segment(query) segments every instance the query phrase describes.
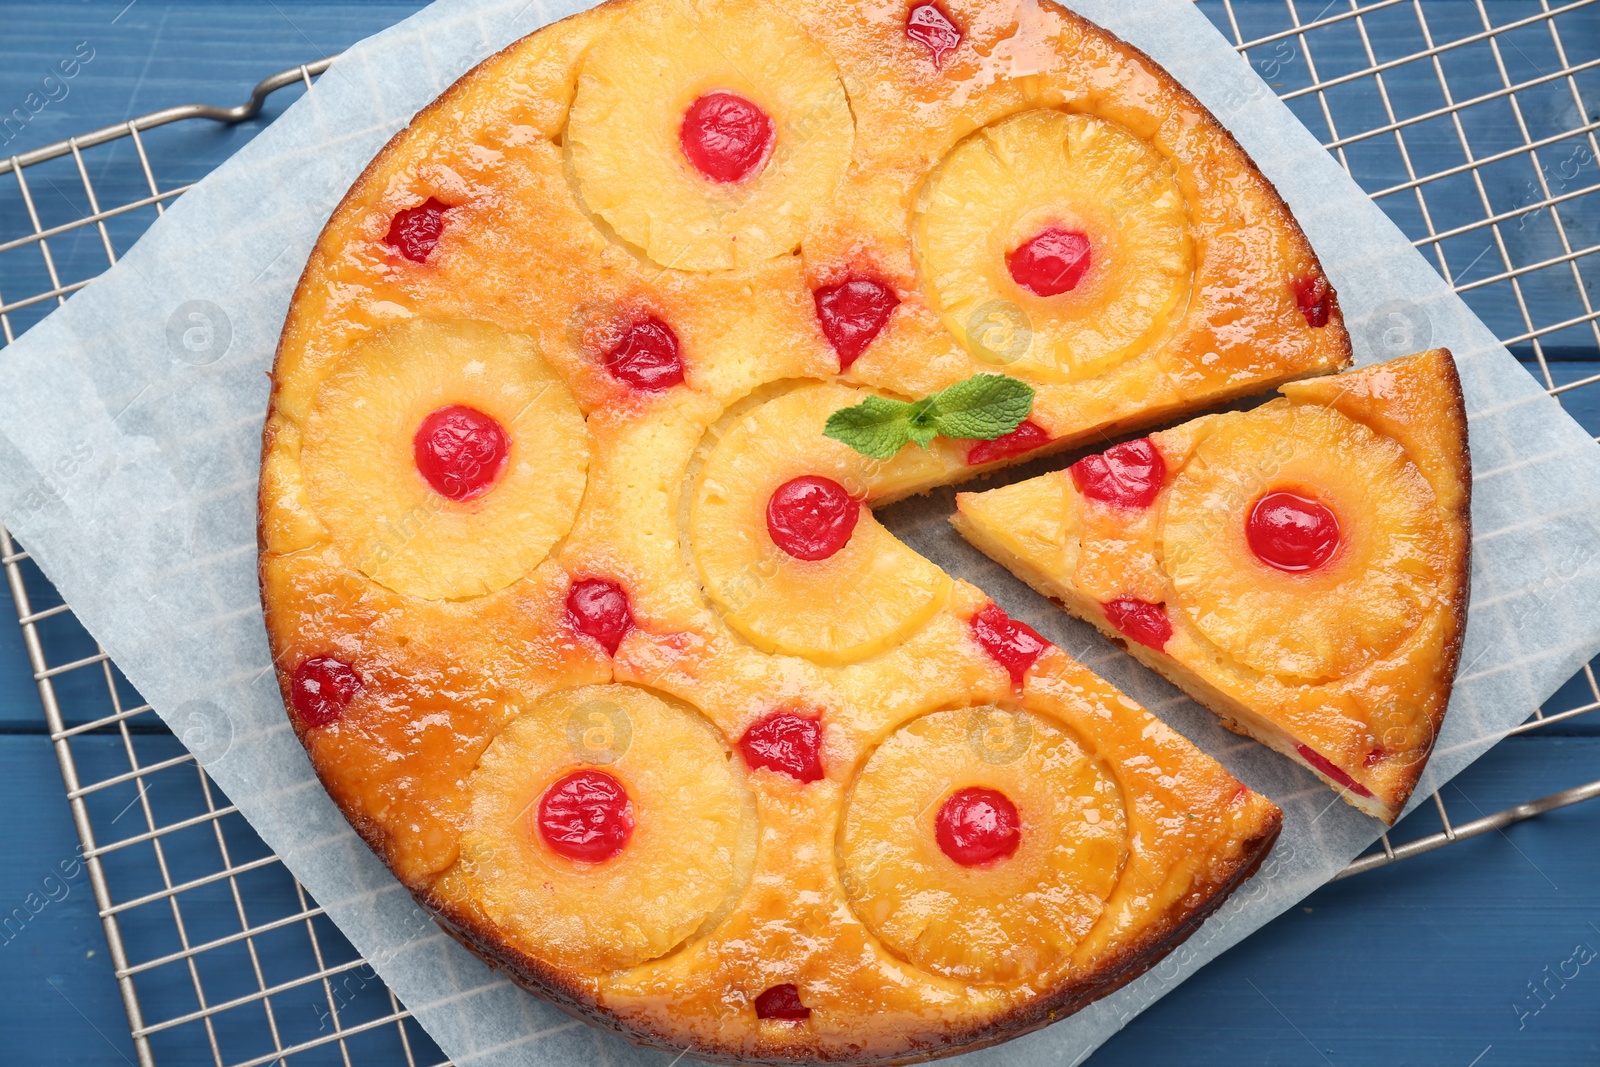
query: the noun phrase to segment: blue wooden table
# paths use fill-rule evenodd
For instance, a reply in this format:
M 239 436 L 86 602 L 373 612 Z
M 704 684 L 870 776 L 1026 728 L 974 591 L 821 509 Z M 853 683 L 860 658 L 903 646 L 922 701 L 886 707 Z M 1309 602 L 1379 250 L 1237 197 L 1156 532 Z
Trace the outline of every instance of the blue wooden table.
M 1600 803 L 1591 803 L 1326 887 L 1218 961 L 1139 1018 L 1092 1058 L 1094 1067 L 1158 1063 L 1201 1065 L 1402 1065 L 1600 1064 Z M 64 59 L 77 59 L 76 73 L 21 122 L 0 131 L 1 156 L 176 103 L 236 103 L 265 75 L 339 50 L 415 10 L 416 3 L 323 3 L 150 0 L 48 4 L 0 0 L 0 118 L 24 101 Z M 73 863 L 76 840 L 22 645 L 6 604 L 0 626 L 0 917 L 0 1014 L 4 1035 L 0 1063 L 97 1064 L 132 1062 L 131 1046 L 90 891 Z M 1444 795 L 1459 819 L 1600 777 L 1600 723 L 1579 718 L 1562 727 L 1506 741 L 1448 787 Z M 279 98 L 261 118 L 232 129 L 193 122 L 148 137 L 164 185 L 199 178 L 283 110 Z M 98 239 L 86 230 L 54 246 L 64 273 L 98 270 Z M 1576 381 L 1600 369 L 1580 335 L 1551 367 L 1557 381 Z M 1569 409 L 1600 434 L 1600 388 L 1569 396 Z M 1400 841 L 1437 829 L 1437 819 L 1424 808 L 1395 833 Z M 1515 310 L 1493 305 L 1484 312 L 1502 335 L 1516 334 Z M 41 189 L 41 211 L 63 210 L 72 190 Z M 1591 58 L 1600 23 L 1590 17 L 1565 29 L 1583 35 Z M 178 1050 L 164 1062 L 211 1063 L 209 1049 Z M 1583 703 L 1581 679 L 1551 705 L 1564 708 Z M 0 293 L 35 283 L 0 273 Z M 1377 160 L 1370 178 L 1378 186 L 1393 183 Z M 96 182 L 138 182 L 109 169 Z M 66 711 L 73 714 L 73 681 L 64 678 Z M 1278 55 L 1286 69 L 1298 58 L 1291 49 Z

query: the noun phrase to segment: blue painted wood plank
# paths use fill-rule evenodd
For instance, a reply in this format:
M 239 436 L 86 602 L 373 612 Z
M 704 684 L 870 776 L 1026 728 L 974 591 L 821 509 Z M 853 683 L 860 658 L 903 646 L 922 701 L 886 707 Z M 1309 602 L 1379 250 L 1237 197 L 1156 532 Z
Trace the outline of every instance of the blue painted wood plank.
M 133 1058 L 127 1023 L 108 959 L 106 943 L 79 853 L 59 774 L 48 739 L 40 736 L 0 736 L 0 808 L 13 816 L 0 822 L 0 983 L 0 1016 L 6 1020 L 6 1062 L 97 1066 Z

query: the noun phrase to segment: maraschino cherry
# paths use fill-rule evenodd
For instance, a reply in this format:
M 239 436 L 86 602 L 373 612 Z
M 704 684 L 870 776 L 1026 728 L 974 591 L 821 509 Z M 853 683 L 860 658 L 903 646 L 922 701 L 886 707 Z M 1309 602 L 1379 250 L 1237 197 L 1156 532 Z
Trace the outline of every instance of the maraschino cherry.
M 841 371 L 846 370 L 858 359 L 880 332 L 899 303 L 899 298 L 889 286 L 878 280 L 862 276 L 853 275 L 841 281 L 815 289 L 813 296 L 818 320 L 823 333 L 839 357 Z
M 291 680 L 291 703 L 302 722 L 309 728 L 325 727 L 339 720 L 350 702 L 363 685 L 362 679 L 350 665 L 334 657 L 325 655 L 308 658 L 296 667 Z
M 1077 491 L 1088 499 L 1123 508 L 1136 509 L 1148 507 L 1158 495 L 1166 474 L 1165 464 L 1160 452 L 1148 437 L 1116 445 L 1100 454 L 1086 457 L 1071 466 L 1069 470 Z
M 1038 234 L 1007 255 L 1007 265 L 1013 279 L 1018 285 L 1042 297 L 1050 297 L 1070 292 L 1081 283 L 1091 264 L 1091 247 L 1087 235 L 1081 231 L 1050 227 Z
M 1130 639 L 1158 651 L 1162 651 L 1173 634 L 1172 625 L 1163 605 L 1129 597 L 1116 599 L 1101 605 L 1107 617 L 1117 630 Z
M 615 857 L 625 848 L 635 827 L 632 803 L 622 783 L 609 773 L 594 768 L 569 773 L 551 785 L 539 800 L 537 814 L 537 825 L 541 838 L 552 851 L 570 860 L 587 863 L 600 863 Z
M 768 988 L 756 998 L 754 1005 L 758 1019 L 773 1019 L 791 1021 L 800 1021 L 808 1019 L 812 1010 L 803 1004 L 797 987 L 793 984 L 782 984 Z
M 1330 320 L 1334 297 L 1332 288 L 1326 277 L 1320 274 L 1315 274 L 1296 281 L 1293 286 L 1299 308 L 1309 325 L 1315 328 L 1325 327 Z
M 491 416 L 465 405 L 452 405 L 435 410 L 426 417 L 413 438 L 414 461 L 419 472 L 435 491 L 453 501 L 461 502 L 480 496 L 489 490 L 503 472 L 508 461 L 512 441 L 501 424 Z
M 633 623 L 627 592 L 618 583 L 598 578 L 588 578 L 573 582 L 566 599 L 566 608 L 569 620 L 577 631 L 596 640 L 610 656 L 614 654 Z
M 1318 500 L 1289 491 L 1273 491 L 1262 496 L 1251 510 L 1246 522 L 1247 541 L 1256 557 L 1271 567 L 1288 572 L 1303 572 L 1321 567 L 1336 553 L 1341 541 L 1338 521 L 1332 510 Z
M 1304 744 L 1295 746 L 1300 755 L 1310 764 L 1329 778 L 1358 796 L 1371 798 L 1375 795 L 1366 787 L 1357 782 L 1347 773 L 1322 754 Z
M 986 652 L 1008 671 L 1014 685 L 1021 686 L 1027 671 L 1050 644 L 1045 639 L 1025 623 L 1012 619 L 997 605 L 991 603 L 978 611 L 971 619 L 970 626 L 975 639 Z
M 937 842 L 945 855 L 958 864 L 969 867 L 985 865 L 1010 857 L 1017 849 L 1021 836 L 1021 821 L 1015 805 L 1000 791 L 988 788 L 972 787 L 956 791 L 944 803 L 936 817 L 935 829 Z
M 422 263 L 426 260 L 438 244 L 444 225 L 444 215 L 451 207 L 431 197 L 422 204 L 396 212 L 384 241 L 411 262 Z
M 817 781 L 824 777 L 821 752 L 823 733 L 820 719 L 790 710 L 781 710 L 769 714 L 751 725 L 738 743 L 747 765 L 753 769 L 766 769 L 786 774 L 803 783 Z
M 1025 420 L 1010 432 L 998 438 L 974 443 L 968 450 L 965 459 L 966 465 L 977 466 L 1025 454 L 1043 446 L 1051 440 L 1049 433 L 1042 427 L 1030 420 Z
M 810 561 L 828 559 L 848 543 L 859 518 L 860 504 L 838 483 L 825 477 L 808 475 L 793 479 L 780 486 L 769 499 L 766 516 L 768 532 L 774 544 L 794 558 Z
M 617 379 L 641 391 L 652 392 L 666 389 L 684 382 L 684 370 L 677 336 L 670 326 L 658 317 L 652 315 L 634 320 L 625 329 L 621 337 L 603 356 L 603 361 L 609 372 Z
M 735 93 L 719 90 L 702 95 L 691 104 L 684 116 L 679 132 L 680 145 L 685 156 L 698 172 L 709 180 L 724 184 L 742 181 L 758 171 L 768 158 L 775 140 L 775 128 L 771 119 L 759 106 Z
M 926 2 L 914 5 L 908 14 L 905 32 L 908 38 L 928 47 L 935 70 L 940 69 L 946 56 L 957 48 L 964 36 L 961 31 L 936 3 Z

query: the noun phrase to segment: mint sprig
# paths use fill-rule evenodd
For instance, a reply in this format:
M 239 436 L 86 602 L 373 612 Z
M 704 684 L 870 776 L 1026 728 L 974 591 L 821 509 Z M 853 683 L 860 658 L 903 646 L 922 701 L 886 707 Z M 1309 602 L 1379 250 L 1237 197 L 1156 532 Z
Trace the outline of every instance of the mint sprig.
M 909 442 L 926 448 L 936 436 L 964 439 L 992 440 L 1014 431 L 1030 414 L 1035 394 L 1033 387 L 1015 378 L 999 374 L 979 374 L 916 401 L 901 401 L 870 395 L 859 404 L 833 412 L 823 433 L 874 459 L 889 459 Z

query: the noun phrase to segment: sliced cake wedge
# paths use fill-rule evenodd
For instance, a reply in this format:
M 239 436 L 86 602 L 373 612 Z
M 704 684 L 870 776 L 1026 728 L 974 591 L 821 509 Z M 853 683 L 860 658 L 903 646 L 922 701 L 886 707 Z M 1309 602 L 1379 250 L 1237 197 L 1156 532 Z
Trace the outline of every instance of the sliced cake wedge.
M 1206 416 L 1082 459 L 1069 468 L 988 492 L 959 494 L 953 523 L 968 540 L 1073 614 L 1094 624 L 1236 729 L 1309 767 L 1358 809 L 1392 824 L 1413 791 L 1439 731 L 1459 658 L 1469 590 L 1470 481 L 1465 410 L 1452 356 L 1442 348 L 1340 375 L 1283 385 L 1281 397 L 1253 410 Z

